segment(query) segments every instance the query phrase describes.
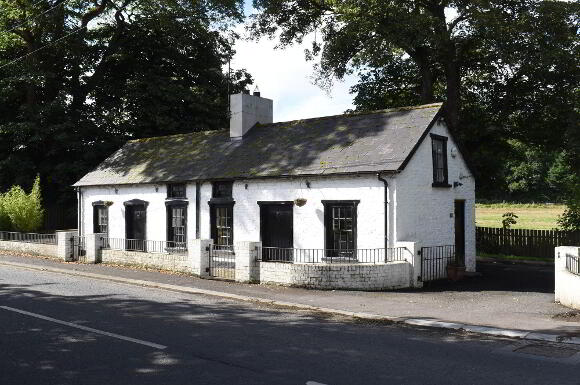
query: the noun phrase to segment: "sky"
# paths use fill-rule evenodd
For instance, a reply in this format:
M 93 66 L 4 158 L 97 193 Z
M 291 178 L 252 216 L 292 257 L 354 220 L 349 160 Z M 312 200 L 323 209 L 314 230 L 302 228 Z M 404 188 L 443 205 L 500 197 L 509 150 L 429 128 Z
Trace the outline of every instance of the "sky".
M 254 84 L 249 91 L 257 84 L 262 96 L 273 100 L 274 122 L 341 114 L 346 110 L 354 107 L 352 103 L 353 95 L 349 94 L 349 89 L 358 79 L 354 76 L 347 77 L 343 82 L 335 82 L 330 94 L 313 84 L 312 78 L 314 63 L 305 61 L 304 49 L 309 47 L 309 42 L 284 49 L 274 49 L 277 42 L 264 38 L 259 41 L 251 41 L 239 40 L 235 45 L 236 54 L 231 64 L 233 69 L 245 68 L 254 78 Z M 251 2 L 246 0 L 245 15 L 252 14 Z M 238 31 L 245 35 L 244 26 L 239 26 Z

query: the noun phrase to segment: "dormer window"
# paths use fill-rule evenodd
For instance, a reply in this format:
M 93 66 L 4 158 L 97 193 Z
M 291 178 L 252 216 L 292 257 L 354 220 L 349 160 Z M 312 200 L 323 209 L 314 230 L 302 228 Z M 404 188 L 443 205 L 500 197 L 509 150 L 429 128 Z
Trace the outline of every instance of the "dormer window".
M 168 194 L 167 197 L 170 198 L 186 198 L 186 185 L 181 183 L 175 183 L 173 184 L 168 184 L 167 189 Z
M 448 138 L 439 135 L 431 134 L 432 142 L 432 149 L 433 171 L 433 187 L 450 187 L 448 180 L 447 148 L 447 142 Z

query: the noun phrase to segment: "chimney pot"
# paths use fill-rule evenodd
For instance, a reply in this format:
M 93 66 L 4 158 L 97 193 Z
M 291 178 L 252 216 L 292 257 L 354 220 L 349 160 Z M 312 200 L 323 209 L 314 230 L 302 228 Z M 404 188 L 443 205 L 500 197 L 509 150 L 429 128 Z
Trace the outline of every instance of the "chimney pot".
M 258 86 L 256 86 L 253 92 L 253 95 L 259 97 L 260 97 L 261 94 Z

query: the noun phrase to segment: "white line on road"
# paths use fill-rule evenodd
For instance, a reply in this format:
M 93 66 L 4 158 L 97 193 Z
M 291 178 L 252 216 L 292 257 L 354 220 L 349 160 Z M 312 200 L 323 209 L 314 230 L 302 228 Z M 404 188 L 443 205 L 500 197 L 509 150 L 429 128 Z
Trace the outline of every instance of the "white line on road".
M 6 310 L 37 318 L 48 321 L 67 326 L 90 332 L 119 339 L 122 340 L 131 342 L 162 350 L 167 348 L 167 346 L 162 345 L 129 337 L 124 336 L 117 334 L 104 331 L 68 322 L 26 311 L 17 309 L 11 307 L 5 306 L 0 306 L 0 308 Z

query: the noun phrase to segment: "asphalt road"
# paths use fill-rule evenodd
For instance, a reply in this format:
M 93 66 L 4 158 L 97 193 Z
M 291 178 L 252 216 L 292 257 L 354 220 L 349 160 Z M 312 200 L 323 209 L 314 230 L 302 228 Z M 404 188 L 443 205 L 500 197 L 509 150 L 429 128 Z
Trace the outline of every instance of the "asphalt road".
M 359 323 L 284 309 L 275 309 L 203 296 L 196 296 L 43 272 L 4 267 L 0 267 L 0 384 L 124 384 L 374 384 L 580 384 L 580 347 L 486 338 L 443 331 L 423 330 L 383 324 Z

